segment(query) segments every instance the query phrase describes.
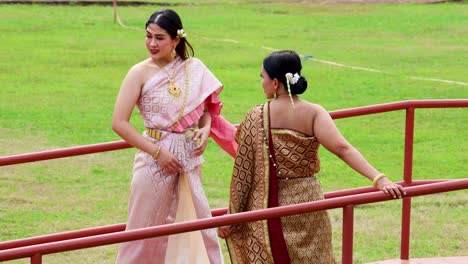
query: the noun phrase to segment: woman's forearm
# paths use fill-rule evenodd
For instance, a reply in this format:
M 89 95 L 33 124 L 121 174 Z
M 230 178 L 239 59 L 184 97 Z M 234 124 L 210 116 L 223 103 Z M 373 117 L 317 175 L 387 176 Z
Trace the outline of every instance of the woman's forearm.
M 211 116 L 209 112 L 210 111 L 205 111 L 201 117 L 200 116 L 199 124 L 199 128 L 208 128 L 209 131 L 211 128 Z
M 367 178 L 372 181 L 380 172 L 369 163 L 364 157 L 356 148 L 352 146 L 348 146 L 339 150 L 336 154 L 342 160 L 349 166 L 354 170 Z
M 123 121 L 117 122 L 114 121 L 112 125 L 112 129 L 124 140 L 129 144 L 151 155 L 153 155 L 156 150 L 156 146 L 152 142 L 145 138 L 128 122 Z

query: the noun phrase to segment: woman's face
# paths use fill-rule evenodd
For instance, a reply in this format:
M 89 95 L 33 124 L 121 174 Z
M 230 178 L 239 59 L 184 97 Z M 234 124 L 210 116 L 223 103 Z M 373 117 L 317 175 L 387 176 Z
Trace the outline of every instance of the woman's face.
M 145 44 L 150 56 L 153 60 L 158 63 L 167 64 L 173 60 L 172 52 L 180 41 L 179 37 L 172 39 L 168 32 L 156 24 L 150 23 L 146 29 L 146 40 Z
M 274 98 L 274 95 L 276 91 L 275 87 L 275 83 L 274 80 L 271 79 L 263 67 L 263 65 L 261 71 L 262 83 L 262 87 L 267 98 L 267 99 L 271 99 Z

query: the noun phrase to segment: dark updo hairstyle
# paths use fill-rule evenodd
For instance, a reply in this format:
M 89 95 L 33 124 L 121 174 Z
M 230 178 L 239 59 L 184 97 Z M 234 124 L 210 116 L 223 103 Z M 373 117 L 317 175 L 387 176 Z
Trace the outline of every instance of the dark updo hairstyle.
M 157 25 L 166 31 L 171 37 L 173 39 L 177 37 L 177 31 L 183 28 L 182 22 L 178 14 L 174 11 L 170 9 L 163 9 L 152 14 L 146 23 L 145 30 L 149 25 L 153 23 Z M 194 50 L 190 43 L 184 38 L 180 38 L 180 42 L 175 49 L 177 54 L 184 60 L 194 55 Z
M 301 71 L 302 67 L 301 60 L 299 56 L 296 52 L 289 50 L 282 50 L 280 51 L 276 51 L 272 53 L 263 60 L 263 67 L 271 79 L 276 79 L 282 83 L 287 90 L 287 86 L 286 73 L 290 73 L 294 75 L 296 73 L 300 75 L 299 80 L 294 84 L 290 84 L 291 93 L 292 95 L 301 94 L 307 89 L 307 80 L 301 75 Z

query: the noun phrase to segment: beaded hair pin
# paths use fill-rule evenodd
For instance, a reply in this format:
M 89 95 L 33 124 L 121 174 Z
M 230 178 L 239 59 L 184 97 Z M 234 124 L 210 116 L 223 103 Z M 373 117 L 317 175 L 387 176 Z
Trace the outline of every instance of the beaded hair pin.
M 293 100 L 292 97 L 291 91 L 290 84 L 293 85 L 297 83 L 300 78 L 300 76 L 298 73 L 294 73 L 294 74 L 288 72 L 285 76 L 286 76 L 287 84 L 287 91 L 291 101 L 293 108 L 295 108 L 295 105 Z

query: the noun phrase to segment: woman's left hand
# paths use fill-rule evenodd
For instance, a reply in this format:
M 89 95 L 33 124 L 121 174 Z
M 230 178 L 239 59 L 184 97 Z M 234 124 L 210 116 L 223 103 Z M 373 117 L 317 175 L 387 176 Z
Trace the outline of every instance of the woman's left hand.
M 220 226 L 222 227 L 218 227 L 218 237 L 225 239 L 226 238 L 230 235 L 231 231 L 231 226 Z
M 195 156 L 199 156 L 202 155 L 207 145 L 210 132 L 210 128 L 209 127 L 206 127 L 195 130 L 193 140 L 197 142 L 197 146 L 194 149 L 193 153 Z M 199 142 L 196 141 L 200 140 L 199 141 Z

